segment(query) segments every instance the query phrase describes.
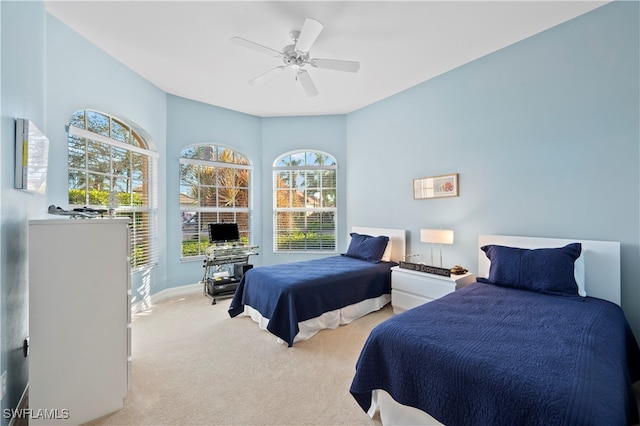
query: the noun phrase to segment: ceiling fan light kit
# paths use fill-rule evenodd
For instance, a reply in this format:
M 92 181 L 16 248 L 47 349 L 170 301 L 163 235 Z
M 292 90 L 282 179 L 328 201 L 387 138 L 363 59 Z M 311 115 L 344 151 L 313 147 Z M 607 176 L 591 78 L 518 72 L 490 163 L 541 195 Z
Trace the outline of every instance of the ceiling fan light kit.
M 356 73 L 360 66 L 359 62 L 331 59 L 312 58 L 309 52 L 323 28 L 322 24 L 313 19 L 306 18 L 301 31 L 291 31 L 289 35 L 293 43 L 284 47 L 281 52 L 254 42 L 238 37 L 230 38 L 233 43 L 282 59 L 284 65 L 275 67 L 249 81 L 250 85 L 258 85 L 278 74 L 285 69 L 290 68 L 296 71 L 296 79 L 301 85 L 308 97 L 318 96 L 318 91 L 309 73 L 304 67 L 308 66 L 338 71 Z

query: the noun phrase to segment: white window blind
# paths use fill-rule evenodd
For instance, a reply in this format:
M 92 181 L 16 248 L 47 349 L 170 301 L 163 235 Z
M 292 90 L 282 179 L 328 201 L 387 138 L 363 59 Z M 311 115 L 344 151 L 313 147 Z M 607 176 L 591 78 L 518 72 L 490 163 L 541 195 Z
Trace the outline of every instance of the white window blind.
M 86 206 L 97 209 L 114 209 L 116 216 L 131 217 L 131 260 L 132 268 L 155 266 L 158 260 L 157 225 L 158 196 L 158 154 L 148 149 L 145 141 L 139 134 L 123 121 L 104 113 L 88 110 L 80 110 L 73 114 L 68 127 L 69 178 L 69 202 L 70 208 Z
M 336 252 L 337 176 L 337 163 L 331 155 L 316 151 L 298 151 L 283 155 L 274 162 L 273 172 L 274 192 L 274 252 L 292 251 L 309 251 Z

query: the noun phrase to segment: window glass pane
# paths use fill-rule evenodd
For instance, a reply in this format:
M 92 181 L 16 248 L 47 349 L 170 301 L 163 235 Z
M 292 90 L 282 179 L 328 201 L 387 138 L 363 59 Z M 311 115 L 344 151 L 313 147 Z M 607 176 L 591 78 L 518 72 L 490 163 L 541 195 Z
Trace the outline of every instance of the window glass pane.
M 197 166 L 189 164 L 185 164 L 181 163 L 180 166 L 180 186 L 193 185 L 197 185 L 198 181 L 198 170 Z
M 86 180 L 85 173 L 80 171 L 76 171 L 70 170 L 68 175 L 69 187 L 69 204 L 82 205 L 86 205 Z
M 197 148 L 195 147 L 191 147 L 184 149 L 181 153 L 181 158 L 196 159 L 198 158 L 199 152 Z
M 278 159 L 275 165 L 277 167 L 283 167 L 291 165 L 291 156 L 289 155 L 281 157 L 279 160 Z
M 216 184 L 216 168 L 208 166 L 200 166 L 199 184 L 204 185 L 212 185 L 212 186 Z
M 321 192 L 322 207 L 328 208 L 331 207 L 336 207 L 336 193 L 335 189 L 323 189 Z
M 250 184 L 250 174 L 249 170 L 241 169 L 236 169 L 235 174 L 236 172 L 236 187 L 248 189 Z
M 335 188 L 336 186 L 336 171 L 334 170 L 324 170 L 320 172 L 321 180 L 321 186 L 324 188 Z
M 86 111 L 87 121 L 87 130 L 99 134 L 103 136 L 109 137 L 110 123 L 109 117 L 94 111 Z
M 217 161 L 225 163 L 234 163 L 234 151 L 224 148 L 218 148 L 218 157 Z
M 114 178 L 114 180 L 113 191 L 119 193 L 124 193 L 128 194 L 130 193 L 132 188 L 132 184 L 131 179 L 127 179 L 129 178 L 122 176 L 124 177 L 118 177 Z
M 117 120 L 113 119 L 111 122 L 111 138 L 120 141 L 124 143 L 130 143 L 131 139 L 130 135 L 129 128 Z
M 199 192 L 200 205 L 204 207 L 217 207 L 218 202 L 218 198 L 217 189 L 215 186 L 201 186 Z
M 217 161 L 216 152 L 216 147 L 214 146 L 208 145 L 204 145 L 200 147 L 200 154 L 199 158 L 206 161 Z
M 71 125 L 78 128 L 83 129 L 85 128 L 85 111 L 83 110 L 79 110 L 74 113 L 71 117 L 70 121 L 70 125 Z
M 235 155 L 235 161 L 233 161 L 237 164 L 244 165 L 249 165 L 249 162 L 247 158 L 237 153 Z
M 301 153 L 292 154 L 290 160 L 289 166 L 303 166 L 306 164 L 305 161 L 305 152 Z
M 85 139 L 74 135 L 69 137 L 68 146 L 68 151 L 69 167 L 80 169 L 84 169 L 86 166 L 85 158 L 86 148 L 85 143 Z
M 288 171 L 281 171 L 276 173 L 274 177 L 276 182 L 276 188 L 288 188 L 290 187 L 290 183 L 292 180 L 292 172 Z
M 87 185 L 89 189 L 96 190 L 110 190 L 110 179 L 108 175 L 92 173 L 88 173 L 87 176 L 88 177 L 87 181 Z
M 133 152 L 130 152 L 130 155 L 132 163 L 130 171 L 130 176 L 135 179 L 142 179 L 147 173 L 147 167 L 148 157 L 142 154 L 137 153 Z
M 135 146 L 142 147 L 144 148 L 146 145 L 144 142 L 142 137 L 132 130 L 131 129 L 131 133 L 132 137 L 130 141 L 131 144 Z
M 236 189 L 235 196 L 235 207 L 242 208 L 248 208 L 249 206 L 249 191 L 246 187 L 245 189 Z
M 290 190 L 286 189 L 277 189 L 275 192 L 275 203 L 277 208 L 285 208 L 290 207 Z
M 221 222 L 238 222 L 241 240 L 248 243 L 251 235 L 250 222 L 250 177 L 249 161 L 244 157 L 231 149 L 214 145 L 196 145 L 184 149 L 181 153 L 180 172 L 180 199 L 182 223 L 187 216 L 191 222 L 197 220 L 190 217 L 191 211 L 199 221 L 200 231 L 197 245 L 190 241 L 187 234 L 183 231 L 182 252 L 183 257 L 202 255 L 208 244 L 208 228 L 202 228 L 206 223 Z M 209 161 L 212 165 L 194 164 L 189 164 L 193 160 L 198 163 Z M 234 167 L 226 167 L 222 164 L 234 164 Z
M 88 163 L 87 166 L 90 171 L 108 173 L 110 170 L 110 146 L 100 142 L 92 140 L 87 140 L 87 159 Z
M 132 144 L 146 150 L 146 145 L 140 136 L 131 132 L 130 127 L 122 121 L 98 112 L 87 110 L 74 112 L 70 120 L 71 127 L 68 136 L 69 170 L 69 203 L 71 207 L 90 206 L 103 208 L 107 206 L 116 206 L 116 216 L 126 216 L 132 219 L 131 227 L 132 267 L 150 266 L 157 261 L 157 247 L 153 231 L 157 217 L 150 207 L 149 198 L 152 194 L 149 182 L 158 176 L 149 177 L 154 161 L 151 157 L 143 153 L 136 153 L 115 144 L 121 143 Z M 109 138 L 113 142 L 87 139 L 85 144 L 85 140 L 73 134 L 73 128 L 86 128 L 87 130 Z M 112 201 L 115 195 L 116 202 Z
M 145 180 L 131 179 L 131 187 L 132 193 L 131 200 L 131 204 L 137 206 L 144 206 L 148 205 L 147 192 L 147 181 Z
M 131 176 L 131 164 L 130 155 L 131 151 L 121 148 L 113 146 L 112 149 L 112 171 L 114 175 L 120 175 Z
M 274 249 L 295 251 L 300 250 L 324 250 L 335 251 L 335 223 L 334 218 L 336 211 L 336 163 L 334 158 L 327 154 L 311 151 L 289 154 L 276 160 L 275 166 L 290 169 L 274 171 L 274 196 L 275 210 Z M 313 166 L 324 167 L 314 171 Z M 295 211 L 287 210 L 282 209 L 295 209 Z M 326 166 L 332 169 L 326 170 Z
M 235 177 L 235 173 L 234 169 L 222 167 L 217 169 L 217 181 L 214 183 L 219 186 L 230 187 L 234 187 Z

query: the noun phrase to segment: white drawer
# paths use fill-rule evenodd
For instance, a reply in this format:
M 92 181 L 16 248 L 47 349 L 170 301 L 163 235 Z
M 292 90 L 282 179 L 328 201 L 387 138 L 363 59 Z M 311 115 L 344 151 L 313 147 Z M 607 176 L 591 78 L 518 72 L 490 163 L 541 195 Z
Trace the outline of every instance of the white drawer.
M 392 304 L 394 313 L 399 313 L 404 311 L 434 300 L 434 299 L 429 298 L 392 289 Z
M 411 293 L 431 299 L 439 298 L 456 290 L 456 285 L 455 281 L 441 279 L 421 276 L 401 272 L 399 273 L 394 271 L 392 275 L 392 289 L 399 290 L 409 293 Z

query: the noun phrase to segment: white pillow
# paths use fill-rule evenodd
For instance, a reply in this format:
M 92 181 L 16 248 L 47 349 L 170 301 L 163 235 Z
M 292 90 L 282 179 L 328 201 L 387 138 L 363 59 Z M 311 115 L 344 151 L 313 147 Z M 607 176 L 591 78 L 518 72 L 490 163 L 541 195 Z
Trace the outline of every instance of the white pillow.
M 381 259 L 381 261 L 389 262 L 391 261 L 392 241 L 390 238 L 389 240 L 386 247 Z
M 578 288 L 578 294 L 583 297 L 586 297 L 585 275 L 584 252 L 582 251 L 579 257 L 575 260 L 574 265 L 574 275 Z

